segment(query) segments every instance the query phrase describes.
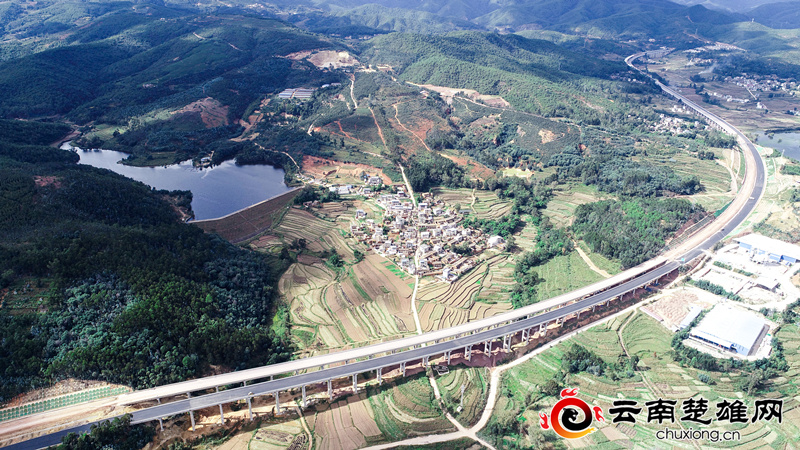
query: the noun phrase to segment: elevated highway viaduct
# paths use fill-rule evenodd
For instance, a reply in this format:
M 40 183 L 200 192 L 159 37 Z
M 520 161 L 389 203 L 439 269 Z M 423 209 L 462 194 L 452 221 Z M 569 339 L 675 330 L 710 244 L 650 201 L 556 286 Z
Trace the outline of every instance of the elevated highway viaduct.
M 304 406 L 306 402 L 306 386 L 326 386 L 331 396 L 332 380 L 351 377 L 354 391 L 358 390 L 358 374 L 375 372 L 380 383 L 383 370 L 399 367 L 402 371 L 410 363 L 428 364 L 430 358 L 442 356 L 448 360 L 453 353 L 461 354 L 469 360 L 475 351 L 490 352 L 494 342 L 501 339 L 504 349 L 509 350 L 513 338 L 520 334 L 521 341 L 527 342 L 535 333 L 546 334 L 547 325 L 594 309 L 635 290 L 649 285 L 675 270 L 685 261 L 690 261 L 709 249 L 742 223 L 753 210 L 764 192 L 765 167 L 754 145 L 735 127 L 682 96 L 679 92 L 657 81 L 661 88 L 736 137 L 743 151 L 746 164 L 745 180 L 735 199 L 720 217 L 669 252 L 606 280 L 539 303 L 488 318 L 445 329 L 329 354 L 172 384 L 134 392 L 120 396 L 118 404 L 127 405 L 157 400 L 160 404 L 135 411 L 132 415 L 132 423 L 144 423 L 179 414 L 188 413 L 194 425 L 193 411 L 219 405 L 223 423 L 222 404 L 246 399 L 249 408 L 253 397 L 270 395 L 276 398 L 276 410 L 280 410 L 279 392 L 300 388 Z M 88 424 L 14 444 L 8 448 L 37 449 L 58 443 L 65 433 L 86 430 Z M 205 391 L 216 388 L 214 393 L 192 397 L 191 392 Z M 627 57 L 626 62 L 635 69 L 633 62 L 645 53 Z M 245 384 L 236 388 L 219 391 L 219 386 Z M 164 403 L 160 400 L 179 397 L 185 398 Z

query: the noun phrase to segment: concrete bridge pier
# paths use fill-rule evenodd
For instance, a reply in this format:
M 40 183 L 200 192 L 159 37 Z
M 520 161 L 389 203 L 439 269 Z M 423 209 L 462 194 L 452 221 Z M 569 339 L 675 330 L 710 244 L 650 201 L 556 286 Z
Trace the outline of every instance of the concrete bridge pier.
M 279 400 L 279 392 L 277 391 L 273 393 L 273 394 L 275 398 L 276 406 L 276 415 L 280 415 L 281 413 L 280 405 Z
M 506 351 L 510 351 L 511 347 L 511 335 L 505 335 L 503 339 L 503 350 Z
M 302 386 L 302 407 L 304 410 L 307 406 L 307 405 L 306 386 Z
M 220 421 L 221 425 L 224 425 L 225 423 L 223 408 L 223 404 L 219 404 L 220 414 L 221 416 Z M 216 387 L 216 392 L 219 392 L 219 387 Z
M 451 351 L 447 351 L 445 354 L 447 359 L 447 365 L 450 365 L 451 359 Z
M 353 392 L 354 394 L 358 393 L 357 374 L 353 374 L 352 376 L 353 382 Z
M 471 355 L 472 345 L 469 345 L 465 347 L 465 356 L 468 361 L 471 361 Z
M 160 431 L 164 431 L 163 423 L 163 419 L 161 418 L 158 419 L 160 427 Z M 157 398 L 157 401 L 160 406 L 161 402 L 160 398 Z
M 422 360 L 422 364 L 423 368 L 424 368 L 428 367 L 429 363 L 429 357 L 428 356 L 424 356 Z
M 252 405 L 252 401 L 251 403 L 252 397 L 248 396 L 246 400 L 247 400 L 248 410 L 248 417 L 251 422 L 253 420 Z
M 380 386 L 381 385 L 382 385 L 383 380 L 382 377 L 382 368 L 378 368 L 376 371 L 377 375 L 377 380 Z
M 491 345 L 490 341 L 486 340 L 484 344 L 484 352 L 488 357 L 491 353 Z
M 522 340 L 524 343 L 528 343 L 530 339 L 531 329 L 524 329 L 522 332 Z
M 402 376 L 405 377 L 406 375 L 406 362 L 402 362 L 400 365 L 400 369 L 402 372 Z
M 327 382 L 328 389 L 328 393 L 329 399 L 331 399 L 333 398 L 332 391 L 332 380 L 329 379 Z
M 195 420 L 194 416 L 193 411 L 190 410 L 189 412 L 192 429 L 192 432 L 195 432 Z M 187 399 L 190 399 L 191 397 L 191 393 L 189 392 L 187 392 Z

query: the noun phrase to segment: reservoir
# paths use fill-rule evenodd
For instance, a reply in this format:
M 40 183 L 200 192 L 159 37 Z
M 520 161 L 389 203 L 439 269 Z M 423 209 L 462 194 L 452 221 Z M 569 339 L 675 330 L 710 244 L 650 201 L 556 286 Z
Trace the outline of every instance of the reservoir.
M 762 132 L 757 132 L 757 144 L 766 147 L 773 148 L 784 153 L 785 156 L 796 160 L 800 160 L 800 132 L 788 132 L 774 133 L 772 139 Z
M 255 165 L 237 166 L 232 159 L 212 168 L 194 168 L 191 160 L 165 167 L 135 167 L 117 163 L 129 155 L 124 153 L 110 150 L 84 150 L 76 148 L 81 163 L 100 168 L 104 168 L 144 183 L 156 189 L 177 190 L 190 190 L 193 194 L 192 206 L 196 220 L 212 219 L 226 215 L 290 190 L 284 182 L 284 171 L 268 165 Z M 71 149 L 68 143 L 61 148 Z

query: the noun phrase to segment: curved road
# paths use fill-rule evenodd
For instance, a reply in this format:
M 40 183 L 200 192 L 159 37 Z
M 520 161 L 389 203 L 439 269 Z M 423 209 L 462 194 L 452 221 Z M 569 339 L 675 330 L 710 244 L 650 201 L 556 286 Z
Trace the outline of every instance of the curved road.
M 679 267 L 682 261 L 689 261 L 709 249 L 742 223 L 755 207 L 764 192 L 765 167 L 754 145 L 738 130 L 719 117 L 690 101 L 674 90 L 656 81 L 661 88 L 736 137 L 745 154 L 748 170 L 741 190 L 726 212 L 679 248 L 670 252 L 671 259 L 659 257 L 607 280 L 540 303 L 489 318 L 446 329 L 351 350 L 211 377 L 163 386 L 122 396 L 120 403 L 127 404 L 235 383 L 289 373 L 296 370 L 320 369 L 315 371 L 149 407 L 133 413 L 133 423 L 141 423 L 255 396 L 268 395 L 281 391 L 324 383 L 331 379 L 343 378 L 451 352 L 463 352 L 467 346 L 479 344 L 526 330 L 534 329 L 558 319 L 604 303 L 635 288 L 649 284 Z M 70 432 L 85 430 L 89 424 L 29 440 L 9 447 L 15 449 L 36 449 L 59 443 L 62 436 Z M 644 54 L 627 57 L 626 62 L 635 69 L 632 62 Z M 341 362 L 346 364 L 324 368 Z

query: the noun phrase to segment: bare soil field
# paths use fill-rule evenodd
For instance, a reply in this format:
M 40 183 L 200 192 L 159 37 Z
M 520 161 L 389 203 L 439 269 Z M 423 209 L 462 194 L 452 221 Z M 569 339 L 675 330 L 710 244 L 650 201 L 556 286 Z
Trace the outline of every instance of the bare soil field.
M 204 99 L 196 101 L 174 112 L 173 114 L 190 113 L 199 114 L 202 121 L 207 128 L 211 128 L 228 125 L 228 113 L 229 107 L 224 105 L 217 100 L 211 97 L 207 97 Z
M 284 57 L 294 60 L 299 60 L 306 59 L 317 67 L 322 68 L 338 69 L 344 67 L 350 67 L 361 64 L 356 58 L 345 51 L 322 50 L 316 51 L 304 51 L 292 53 Z
M 663 297 L 655 302 L 642 308 L 642 310 L 647 312 L 653 318 L 659 320 L 667 329 L 672 330 L 676 328 L 686 316 L 689 312 L 692 306 L 698 306 L 704 309 L 708 309 L 718 302 L 718 298 L 706 291 L 701 290 L 697 288 L 684 288 L 665 292 Z
M 324 179 L 330 182 L 344 184 L 362 182 L 359 177 L 362 172 L 374 175 L 380 176 L 384 184 L 392 184 L 391 180 L 382 170 L 365 164 L 343 163 L 342 162 L 313 156 L 304 156 L 303 161 L 303 171 L 308 175 L 318 179 Z
M 511 106 L 508 102 L 500 96 L 494 95 L 485 95 L 470 89 L 460 89 L 441 86 L 429 85 L 420 85 L 420 87 L 439 93 L 446 101 L 451 102 L 453 97 L 457 95 L 461 95 L 477 101 L 480 101 L 490 106 L 506 108 Z

